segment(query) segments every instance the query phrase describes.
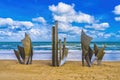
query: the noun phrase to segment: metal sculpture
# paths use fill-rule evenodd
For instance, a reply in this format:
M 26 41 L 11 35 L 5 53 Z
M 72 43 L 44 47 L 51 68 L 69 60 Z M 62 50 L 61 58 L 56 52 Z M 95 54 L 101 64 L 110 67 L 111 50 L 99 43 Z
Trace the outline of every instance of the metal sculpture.
M 106 46 L 105 45 L 101 48 L 99 49 L 95 43 L 94 46 L 95 57 L 92 62 L 93 65 L 94 61 L 97 61 L 97 64 L 100 65 L 101 65 L 101 62 L 105 53 L 104 51 Z
M 90 62 L 92 55 L 92 50 L 89 46 L 90 42 L 92 39 L 92 37 L 90 37 L 84 33 L 83 29 L 81 32 L 81 40 L 82 54 L 82 66 L 84 66 L 84 59 L 85 59 L 89 67 L 91 66 L 91 60 Z
M 20 64 L 31 64 L 32 62 L 33 51 L 32 44 L 31 40 L 28 34 L 25 33 L 25 37 L 22 41 L 23 47 L 19 46 L 18 47 L 18 51 L 14 50 L 16 56 Z
M 68 49 L 66 47 L 66 38 L 64 38 L 64 43 L 62 47 L 62 43 L 61 38 L 58 42 L 58 21 L 56 21 L 55 24 L 56 25 L 52 27 L 52 66 L 59 66 L 63 65 L 66 61 L 66 60 L 68 53 Z

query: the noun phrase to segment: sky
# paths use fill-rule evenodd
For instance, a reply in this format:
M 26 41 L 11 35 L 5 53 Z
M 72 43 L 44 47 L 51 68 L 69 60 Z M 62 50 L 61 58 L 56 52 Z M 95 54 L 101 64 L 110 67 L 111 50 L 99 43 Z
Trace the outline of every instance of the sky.
M 113 42 L 115 41 L 120 42 L 120 0 L 0 0 L 0 42 L 4 42 L 15 41 L 20 42 L 24 37 L 25 32 L 29 34 L 33 42 L 34 41 L 51 41 L 51 34 L 52 26 L 56 24 L 55 23 L 56 19 L 58 22 L 59 39 L 63 39 L 65 36 L 67 39 L 67 41 L 80 41 L 81 31 L 83 29 L 85 33 L 93 38 L 92 42 L 93 41 L 108 41 Z

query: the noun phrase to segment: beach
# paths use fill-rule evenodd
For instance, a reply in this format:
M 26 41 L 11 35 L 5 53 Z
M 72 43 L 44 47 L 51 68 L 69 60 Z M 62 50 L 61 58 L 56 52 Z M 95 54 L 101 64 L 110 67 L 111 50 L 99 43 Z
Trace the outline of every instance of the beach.
M 103 58 L 102 65 L 100 66 L 96 65 L 96 63 L 94 63 L 92 67 L 88 67 L 86 66 L 82 67 L 81 61 L 81 57 L 82 53 L 81 48 L 79 51 L 80 45 L 77 43 L 69 43 L 69 46 L 67 46 L 69 49 L 68 54 L 67 61 L 64 65 L 59 67 L 55 67 L 51 66 L 52 62 L 51 60 L 52 58 L 51 43 L 47 44 L 47 43 L 44 44 L 39 42 L 40 46 L 36 44 L 38 44 L 38 43 L 34 43 L 33 47 L 34 49 L 33 59 L 33 63 L 29 65 L 27 65 L 19 64 L 14 53 L 13 49 L 18 49 L 17 48 L 17 45 L 21 43 L 14 44 L 16 43 L 8 43 L 10 44 L 5 43 L 1 43 L 0 58 L 0 80 L 120 80 L 119 78 L 120 70 L 120 55 L 119 46 L 116 48 L 114 47 L 115 50 L 107 49 L 105 50 L 105 54 Z M 100 42 L 100 46 L 102 46 L 101 44 Z M 108 45 L 111 46 L 111 44 Z M 7 48 L 11 47 L 10 48 L 10 49 Z M 12 47 L 13 45 L 13 48 Z
M 24 65 L 20 64 L 15 60 L 0 60 L 0 80 L 120 80 L 119 76 L 120 72 L 120 63 L 119 61 L 113 62 L 107 62 L 103 61 L 101 66 L 97 66 L 95 63 L 92 67 L 86 67 L 88 66 L 82 67 L 82 66 L 80 61 L 67 61 L 63 66 L 59 67 L 55 67 L 51 66 L 51 60 L 35 60 L 34 59 L 33 64 L 29 65 Z

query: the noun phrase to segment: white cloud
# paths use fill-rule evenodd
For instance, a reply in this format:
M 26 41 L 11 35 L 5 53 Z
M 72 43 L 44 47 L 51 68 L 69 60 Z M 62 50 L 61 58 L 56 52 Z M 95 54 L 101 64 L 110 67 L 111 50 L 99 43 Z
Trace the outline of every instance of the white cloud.
M 31 36 L 32 39 L 36 41 L 38 41 L 43 40 L 43 41 L 51 39 L 51 31 L 45 27 L 43 28 L 44 27 L 40 28 L 34 28 L 29 30 L 28 32 Z
M 21 41 L 22 38 L 23 40 L 24 34 L 26 32 L 20 31 L 19 31 L 16 33 L 13 32 L 8 30 L 5 30 L 1 31 L 0 29 L 0 36 L 1 40 L 0 41 Z
M 57 4 L 59 5 L 53 5 L 49 6 L 49 9 L 52 13 L 54 20 L 58 20 L 59 21 L 58 25 L 59 31 L 59 38 L 61 38 L 65 37 L 69 40 L 79 40 L 81 32 L 81 31 L 83 28 L 86 33 L 94 38 L 102 37 L 103 38 L 108 38 L 113 35 L 111 34 L 100 32 L 100 30 L 104 30 L 108 28 L 109 28 L 109 23 L 106 22 L 100 23 L 99 20 L 95 20 L 94 18 L 95 17 L 88 14 L 84 13 L 80 11 L 77 11 L 74 9 L 75 5 L 73 4 L 66 4 L 61 2 Z M 0 18 L 0 32 L 1 40 L 3 37 L 1 36 L 8 36 L 6 40 L 8 39 L 13 40 L 20 40 L 24 37 L 24 33 L 26 32 L 29 33 L 33 41 L 38 41 L 51 40 L 51 27 L 48 26 L 47 22 L 44 18 L 40 16 L 41 17 L 32 18 L 32 22 L 28 21 L 18 21 L 14 20 L 11 18 Z M 88 26 L 77 26 L 82 23 L 83 23 Z M 3 26 L 7 26 L 7 28 L 6 29 L 2 29 Z M 86 28 L 91 28 L 95 29 L 93 31 Z M 74 23 L 77 23 L 77 25 L 72 24 Z M 38 24 L 38 23 L 42 23 L 43 24 Z M 45 24 L 47 25 L 44 25 Z
M 66 22 L 67 23 L 68 22 L 73 23 L 71 22 L 84 23 L 93 23 L 94 21 L 94 17 L 90 15 L 79 11 L 80 12 L 75 11 L 74 8 L 74 4 L 71 5 L 63 3 L 64 2 L 60 2 L 60 4 L 59 2 L 57 6 L 53 5 L 49 6 L 49 10 L 51 10 L 53 14 L 54 20 L 57 20 L 61 22 Z
M 80 12 L 79 13 L 72 15 L 63 14 L 65 15 L 59 15 L 53 14 L 55 20 L 57 20 L 61 22 L 68 22 L 73 23 L 71 22 L 84 23 L 92 23 L 94 21 L 94 17 L 84 13 Z
M 28 21 L 14 21 L 13 19 L 9 18 L 0 18 L 0 27 L 5 26 L 6 26 L 12 29 L 17 28 L 21 28 L 19 27 L 23 26 L 28 29 L 28 28 L 32 28 L 30 27 L 34 26 L 32 22 Z
M 81 28 L 77 26 L 73 26 L 72 28 L 71 26 L 71 33 L 78 34 L 76 35 L 80 35 L 82 28 Z
M 115 6 L 113 13 L 114 11 L 114 14 L 119 15 L 120 15 L 120 5 L 116 5 L 118 6 Z M 116 21 L 120 21 L 120 16 L 118 16 L 116 17 L 115 18 Z
M 74 26 L 70 25 L 72 24 L 60 22 L 59 23 L 58 27 L 59 25 L 58 29 L 59 27 L 60 31 L 65 32 L 72 33 L 70 34 L 74 34 L 77 35 L 75 34 L 80 35 L 82 29 L 80 28 L 82 27 Z
M 92 28 L 96 30 L 104 30 L 109 27 L 109 23 L 106 22 L 104 23 L 97 24 L 95 23 L 90 26 L 91 25 L 86 25 L 85 28 Z
M 74 38 L 78 39 L 79 35 L 80 36 L 82 28 L 87 34 L 88 35 L 94 38 L 95 39 L 99 38 L 97 37 L 102 38 L 109 38 L 109 37 L 113 35 L 111 34 L 110 34 L 102 32 L 101 31 L 105 30 L 110 27 L 109 23 L 105 22 L 100 22 L 99 20 L 95 20 L 94 16 L 90 15 L 80 11 L 77 11 L 74 9 L 75 5 L 73 4 L 69 5 L 71 4 L 67 4 L 65 3 L 62 2 L 58 3 L 58 5 L 53 5 L 49 6 L 49 10 L 52 12 L 53 18 L 53 19 L 58 21 L 59 23 L 59 27 L 58 27 L 60 32 L 62 32 L 65 34 L 60 34 L 61 37 L 65 37 L 64 36 L 68 38 L 69 39 L 76 39 Z M 83 24 L 85 25 L 83 26 L 78 26 L 77 24 L 77 26 L 72 23 Z M 94 30 L 92 30 L 88 29 L 90 28 Z M 71 37 L 72 36 L 74 37 Z
M 115 17 L 116 22 L 117 21 L 120 21 L 120 17 Z
M 73 4 L 70 5 L 62 2 L 59 2 L 58 5 L 53 5 L 49 6 L 49 10 L 52 11 L 53 17 L 55 21 L 56 19 L 59 23 L 59 30 L 63 32 L 67 32 L 68 34 L 72 34 L 73 36 L 73 34 L 77 36 L 80 35 L 82 29 L 85 29 L 79 26 L 76 26 L 72 25 L 73 22 L 78 23 L 85 23 L 90 24 L 95 22 L 94 17 L 88 14 L 84 13 L 80 11 L 77 12 L 74 8 L 75 5 Z
M 59 34 L 59 39 L 63 39 L 63 38 L 67 37 L 67 34 Z
M 102 32 L 98 32 L 100 33 L 97 33 L 99 37 L 103 37 L 104 35 L 104 33 Z
M 11 36 L 12 34 L 12 32 L 6 31 L 0 31 L 0 36 Z
M 40 30 L 38 29 L 32 29 L 28 32 L 31 33 L 35 35 L 40 34 Z
M 2 40 L 0 41 L 4 40 L 5 41 L 9 40 L 7 41 L 21 41 L 19 40 L 23 39 L 25 32 L 29 33 L 33 41 L 48 40 L 50 40 L 51 35 L 49 34 L 51 33 L 50 30 L 52 30 L 47 27 L 49 27 L 48 25 L 40 24 L 28 21 L 18 21 L 14 20 L 11 18 L 0 18 L 0 35 Z
M 13 24 L 14 21 L 10 18 L 0 18 L 0 26 L 7 25 L 5 24 L 9 25 Z
M 62 33 L 57 34 L 59 35 L 59 40 L 60 38 L 63 42 L 65 37 L 67 41 L 78 41 L 79 38 L 80 40 L 80 35 L 78 36 L 79 35 L 74 35 Z
M 91 16 L 92 15 L 87 14 L 80 11 L 77 11 L 74 9 L 75 5 L 73 4 L 70 5 L 70 4 L 67 4 L 62 2 L 58 3 L 58 5 L 51 5 L 51 6 L 49 6 L 49 9 L 52 12 L 53 18 L 54 20 L 57 20 L 59 22 L 59 27 L 58 27 L 60 31 L 62 31 L 62 32 L 66 32 L 67 34 L 66 36 L 67 36 L 68 39 L 70 36 L 67 36 L 68 34 L 72 36 L 72 35 L 75 35 L 74 37 L 76 37 L 77 38 L 80 35 L 82 29 L 84 29 L 86 32 L 90 32 L 88 31 L 89 29 L 87 29 L 87 28 L 93 28 L 94 30 L 106 30 L 107 28 L 109 28 L 109 23 L 106 22 L 100 23 L 100 21 L 99 20 L 96 20 L 94 19 L 94 16 Z M 73 25 L 73 22 L 77 23 L 78 24 L 84 23 L 85 24 L 85 27 L 84 26 L 75 26 L 75 25 Z M 87 34 L 95 38 L 97 38 L 98 34 L 95 33 L 91 35 L 91 34 Z M 61 34 L 63 37 L 65 34 L 63 35 L 63 34 Z M 86 26 L 87 25 L 87 26 Z M 86 29 L 85 28 L 86 28 Z M 102 35 L 102 34 L 101 34 Z M 107 35 L 106 36 L 107 36 Z
M 105 38 L 106 38 L 106 39 L 111 37 L 116 35 L 114 34 L 116 33 L 111 33 L 99 32 L 98 35 L 98 37 Z
M 115 7 L 113 12 L 118 15 L 120 15 L 120 5 L 119 5 L 115 6 Z
M 76 15 L 74 19 L 76 22 L 83 23 L 87 22 L 88 23 L 93 23 L 94 21 L 94 17 L 90 15 L 80 12 L 79 11 L 78 15 Z
M 34 26 L 33 23 L 32 23 L 28 21 L 19 21 L 21 22 L 17 21 L 18 24 L 21 25 L 28 27 L 32 28 L 30 27 Z
M 91 30 L 87 30 L 86 34 L 87 32 L 87 36 L 88 35 L 92 37 L 94 41 L 95 40 L 98 40 L 98 42 L 101 38 L 103 40 L 104 39 L 108 39 L 112 37 L 118 37 L 115 35 L 119 35 L 116 33 L 111 33 L 113 32 L 109 33 L 108 33 L 104 31 Z
M 71 29 L 71 25 L 68 23 L 59 22 L 58 25 L 60 27 L 58 27 L 61 31 L 66 32 L 70 31 Z
M 39 22 L 45 24 L 46 22 L 46 20 L 42 17 L 36 17 L 38 18 L 33 18 L 32 21 Z
M 36 35 L 40 35 L 40 36 L 44 35 L 44 37 L 47 36 L 48 32 L 48 29 L 44 28 L 38 28 L 34 29 L 35 28 L 31 29 L 28 31 L 30 34 Z
M 104 38 L 108 38 L 112 36 L 112 34 L 104 34 Z
M 74 8 L 74 4 L 70 5 L 66 4 L 62 2 L 58 2 L 60 3 L 56 6 L 54 5 L 49 6 L 49 10 L 50 10 L 55 13 L 58 14 L 65 14 L 74 15 L 75 13 L 74 9 L 72 8 Z M 69 13 L 68 14 L 68 12 L 69 12 Z

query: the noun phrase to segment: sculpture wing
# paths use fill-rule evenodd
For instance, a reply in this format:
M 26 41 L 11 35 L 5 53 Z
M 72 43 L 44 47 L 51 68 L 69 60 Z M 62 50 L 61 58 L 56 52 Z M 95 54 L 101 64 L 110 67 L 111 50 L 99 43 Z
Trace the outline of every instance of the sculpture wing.
M 103 48 L 99 49 L 98 54 L 97 53 L 98 60 L 102 60 L 103 56 L 104 56 L 105 52 L 104 53 L 105 45 Z
M 88 52 L 89 49 L 89 45 L 92 39 L 92 37 L 90 37 L 84 33 L 83 29 L 81 33 L 81 45 L 82 49 L 83 49 Z M 85 54 L 85 53 L 84 52 L 84 54 Z
M 94 51 L 96 57 L 99 49 L 95 43 L 94 46 Z
M 24 39 L 22 41 L 23 47 L 24 45 L 25 56 L 30 56 L 31 48 L 30 41 L 31 43 L 29 35 L 26 34 Z

